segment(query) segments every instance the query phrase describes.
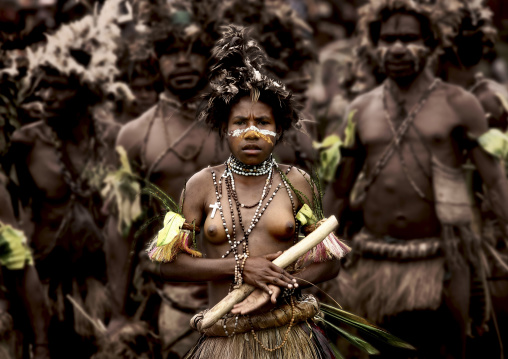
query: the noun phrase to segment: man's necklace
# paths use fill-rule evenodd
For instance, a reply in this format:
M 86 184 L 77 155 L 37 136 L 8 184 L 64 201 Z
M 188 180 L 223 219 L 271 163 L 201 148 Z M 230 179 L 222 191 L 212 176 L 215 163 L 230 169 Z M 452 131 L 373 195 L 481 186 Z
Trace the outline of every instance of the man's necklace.
M 87 160 L 80 175 L 75 178 L 74 177 L 66 164 L 64 160 L 63 147 L 62 141 L 58 137 L 54 131 L 52 131 L 51 136 L 52 143 L 57 157 L 63 179 L 70 188 L 73 193 L 81 197 L 86 198 L 91 195 L 92 191 L 84 175 L 90 171 L 93 163 L 93 155 L 95 144 L 95 140 L 92 136 L 89 140 L 86 153 Z M 71 158 L 69 156 L 68 160 L 72 166 Z
M 391 92 L 394 97 L 391 87 L 387 81 L 383 88 L 383 104 L 385 117 L 391 130 L 393 135 L 396 139 L 395 146 L 398 153 L 405 176 L 412 187 L 421 199 L 428 200 L 428 199 L 423 191 L 417 184 L 411 174 L 405 161 L 401 146 L 401 144 L 403 137 L 398 134 L 399 130 L 395 128 L 394 124 L 388 109 L 387 92 Z M 440 82 L 440 79 L 435 79 L 422 95 L 420 99 L 410 112 L 403 124 L 409 120 L 411 120 L 410 124 L 413 124 L 414 119 L 421 110 L 431 94 Z M 418 158 L 415 156 L 415 160 L 420 167 L 423 168 Z M 423 171 L 424 175 L 427 172 Z

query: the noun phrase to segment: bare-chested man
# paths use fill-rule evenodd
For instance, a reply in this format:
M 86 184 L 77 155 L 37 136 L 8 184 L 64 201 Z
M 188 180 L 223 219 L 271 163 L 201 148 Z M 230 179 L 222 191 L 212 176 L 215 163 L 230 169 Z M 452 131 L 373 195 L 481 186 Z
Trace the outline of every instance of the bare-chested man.
M 33 337 L 27 335 L 24 340 L 33 344 L 33 358 L 38 359 L 50 358 L 47 333 L 49 318 L 47 305 L 37 271 L 33 265 L 33 259 L 24 233 L 16 229 L 18 223 L 12 206 L 11 197 L 7 189 L 8 179 L 0 166 L 0 264 L 1 280 L 12 293 L 8 296 L 9 301 L 0 300 L 0 330 L 2 339 L 7 342 L 5 348 L 4 343 L 0 344 L 3 352 L 12 350 L 19 352 L 19 348 L 13 348 L 11 344 L 16 344 L 16 341 L 10 340 L 15 333 L 12 329 L 12 319 L 8 312 L 14 311 L 13 316 L 14 320 L 24 321 L 25 315 L 29 319 Z M 12 104 L 12 97 L 4 96 L 0 106 L 4 107 L 0 113 L 2 124 L 0 128 L 0 163 L 8 149 L 13 126 L 11 117 L 7 110 Z M 0 71 L 1 75 L 0 86 L 11 89 L 15 82 L 11 78 Z M 0 52 L 0 62 L 4 54 Z M 18 329 L 26 326 L 18 324 Z
M 27 240 L 22 232 L 15 229 L 17 223 L 11 203 L 10 196 L 5 186 L 7 179 L 0 169 L 0 240 L 1 244 L 0 259 L 2 280 L 13 293 L 9 296 L 11 300 L 10 309 L 17 309 L 17 314 L 23 311 L 28 315 L 33 333 L 33 355 L 34 359 L 50 359 L 47 331 L 49 320 L 48 310 L 42 286 L 28 248 L 23 248 L 26 243 L 20 243 Z M 0 313 L 2 326 L 3 334 L 9 334 L 9 328 L 3 327 L 10 322 L 2 302 L 0 306 Z M 23 317 L 15 314 L 14 319 Z M 10 348 L 18 352 L 20 348 Z M 21 308 L 19 305 L 17 301 L 21 302 Z
M 436 80 L 427 65 L 439 42 L 434 20 L 424 8 L 411 0 L 371 2 L 363 9 L 361 22 L 366 35 L 388 77 L 384 84 L 359 97 L 351 104 L 348 112 L 354 114 L 354 144 L 344 151 L 345 159 L 339 168 L 337 181 L 331 186 L 338 199 L 335 209 L 339 215 L 362 168 L 365 173 L 365 195 L 362 202 L 364 228 L 353 240 L 358 257 L 353 274 L 357 282 L 359 311 L 418 347 L 421 358 L 464 358 L 465 340 L 469 322 L 469 295 L 471 275 L 480 275 L 476 253 L 479 245 L 469 227 L 471 220 L 469 197 L 461 169 L 466 149 L 483 179 L 504 229 L 508 221 L 508 188 L 498 162 L 476 145 L 474 140 L 488 130 L 481 106 L 473 95 L 458 87 Z
M 186 180 L 199 170 L 207 166 L 224 162 L 227 157 L 224 146 L 220 143 L 218 135 L 209 131 L 205 124 L 195 121 L 195 113 L 200 100 L 199 95 L 207 84 L 208 62 L 209 52 L 213 42 L 213 32 L 205 32 L 205 24 L 197 23 L 195 19 L 210 18 L 214 11 L 202 5 L 200 9 L 182 6 L 181 2 L 173 5 L 159 5 L 154 9 L 160 17 L 160 21 L 145 24 L 150 30 L 150 34 L 145 35 L 153 42 L 153 49 L 157 57 L 164 89 L 160 96 L 158 103 L 138 118 L 125 125 L 118 136 L 117 145 L 124 147 L 135 172 L 141 177 L 156 185 L 174 199 L 178 199 Z M 108 239 L 106 244 L 108 272 L 108 276 L 118 310 L 110 327 L 112 334 L 125 323 L 129 312 L 128 299 L 133 267 L 131 263 L 136 262 L 138 253 L 143 253 L 144 244 L 154 233 L 147 230 L 142 234 L 135 247 L 134 254 L 130 254 L 134 239 L 133 235 L 136 229 L 127 237 L 122 237 L 116 228 L 116 223 L 114 219 L 109 222 Z M 160 316 L 153 305 L 151 309 L 158 318 L 162 343 L 166 345 L 165 352 L 173 351 L 182 356 L 197 338 L 190 338 L 187 344 L 177 344 L 175 348 L 170 343 L 188 329 L 187 324 L 191 314 L 206 302 L 206 287 L 202 285 L 177 286 L 167 284 L 164 289 L 164 300 Z M 149 210 L 149 216 L 157 215 L 161 208 L 155 207 Z
M 94 17 L 88 16 L 78 22 L 65 26 L 48 38 L 48 43 L 30 55 L 29 78 L 42 105 L 43 119 L 20 129 L 14 133 L 10 152 L 23 202 L 31 220 L 27 227 L 37 269 L 47 291 L 53 315 L 49 331 L 51 358 L 89 358 L 96 349 L 92 339 L 96 329 L 91 323 L 75 310 L 66 296 L 70 295 L 91 317 L 103 321 L 107 318 L 110 305 L 105 285 L 105 265 L 101 229 L 105 219 L 100 215 L 101 201 L 100 192 L 103 175 L 115 160 L 113 147 L 118 131 L 117 124 L 102 122 L 93 118 L 92 109 L 112 90 L 122 88 L 125 95 L 127 90 L 120 84 L 111 81 L 111 74 L 116 72 L 115 42 L 115 25 L 109 14 L 99 14 Z

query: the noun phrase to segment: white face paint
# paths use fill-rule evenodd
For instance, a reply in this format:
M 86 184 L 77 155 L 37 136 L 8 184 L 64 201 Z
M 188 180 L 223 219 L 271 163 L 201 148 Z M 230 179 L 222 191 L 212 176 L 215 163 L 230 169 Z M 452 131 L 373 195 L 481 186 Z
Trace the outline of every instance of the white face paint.
M 251 126 L 245 129 L 237 129 L 233 131 L 229 131 L 229 136 L 233 137 L 237 137 L 244 136 L 247 132 L 252 131 L 253 131 L 266 136 L 271 136 L 275 138 L 278 135 L 274 132 L 269 130 L 262 130 L 258 128 L 255 126 Z

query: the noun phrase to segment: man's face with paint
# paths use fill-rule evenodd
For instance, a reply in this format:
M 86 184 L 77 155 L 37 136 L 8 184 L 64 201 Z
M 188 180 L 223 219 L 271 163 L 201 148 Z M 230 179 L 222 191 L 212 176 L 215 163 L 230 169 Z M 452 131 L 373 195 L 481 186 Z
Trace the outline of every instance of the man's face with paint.
M 83 109 L 83 103 L 87 103 L 83 99 L 79 99 L 79 84 L 77 79 L 51 71 L 44 73 L 42 79 L 38 85 L 36 93 L 41 100 L 43 105 L 43 116 L 48 123 L 56 124 L 62 121 L 69 122 L 76 118 L 75 114 Z
M 268 158 L 273 150 L 277 139 L 276 130 L 277 128 L 271 107 L 261 101 L 253 102 L 250 97 L 243 97 L 240 101 L 232 106 L 228 120 L 226 131 L 228 144 L 231 152 L 235 157 L 243 163 L 249 165 L 255 165 L 260 163 Z
M 425 44 L 422 32 L 420 21 L 414 16 L 410 14 L 399 13 L 393 15 L 381 24 L 379 41 L 377 48 L 377 52 L 380 65 L 384 70 L 388 77 L 395 79 L 415 76 L 425 68 L 430 50 Z
M 159 58 L 159 65 L 161 74 L 166 88 L 176 95 L 182 91 L 189 92 L 195 90 L 199 90 L 206 79 L 207 56 L 195 50 L 192 43 L 187 43 L 185 47 L 184 44 L 177 45 L 170 49 Z

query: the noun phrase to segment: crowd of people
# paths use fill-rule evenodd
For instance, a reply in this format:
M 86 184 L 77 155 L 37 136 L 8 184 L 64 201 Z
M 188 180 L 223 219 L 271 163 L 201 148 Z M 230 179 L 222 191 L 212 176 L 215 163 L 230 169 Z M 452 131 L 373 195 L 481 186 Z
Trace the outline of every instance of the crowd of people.
M 379 0 L 357 1 L 307 0 L 10 0 L 0 5 L 0 358 L 213 358 L 217 357 L 302 358 L 366 357 L 364 344 L 354 345 L 319 326 L 319 303 L 337 304 L 385 329 L 415 347 L 416 351 L 380 345 L 381 358 L 503 358 L 508 352 L 508 166 L 508 91 L 503 57 L 496 54 L 497 33 L 489 7 L 481 0 Z M 310 224 L 332 215 L 339 219 L 338 238 L 321 256 L 314 252 L 284 271 L 270 262 L 309 232 Z M 201 328 L 202 313 L 245 282 L 257 289 L 212 329 Z M 181 220 L 179 250 L 160 247 L 175 220 Z

